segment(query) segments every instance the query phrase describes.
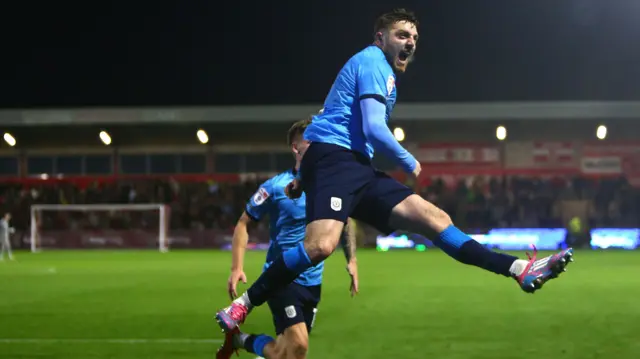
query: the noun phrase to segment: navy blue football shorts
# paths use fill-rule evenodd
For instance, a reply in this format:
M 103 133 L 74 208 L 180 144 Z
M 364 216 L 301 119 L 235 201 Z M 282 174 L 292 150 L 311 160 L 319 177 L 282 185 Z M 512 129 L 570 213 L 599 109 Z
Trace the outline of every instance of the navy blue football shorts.
M 276 292 L 267 302 L 272 314 L 274 324 L 277 336 L 283 334 L 286 329 L 294 325 L 301 323 L 305 323 L 309 334 L 310 334 L 314 324 L 321 293 L 321 285 L 313 286 L 305 286 L 292 282 L 286 287 Z
M 366 223 L 386 234 L 390 234 L 396 229 L 389 227 L 389 220 L 392 210 L 395 206 L 414 193 L 411 189 L 373 167 L 370 159 L 366 155 L 332 144 L 313 142 L 304 154 L 301 165 L 301 183 L 306 196 L 306 217 L 307 223 L 322 219 L 334 219 L 346 223 L 348 216 Z

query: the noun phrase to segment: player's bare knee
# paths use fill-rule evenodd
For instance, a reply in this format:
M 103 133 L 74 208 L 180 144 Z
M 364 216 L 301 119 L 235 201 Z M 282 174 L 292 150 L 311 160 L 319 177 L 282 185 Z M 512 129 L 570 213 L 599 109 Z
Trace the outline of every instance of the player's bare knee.
M 432 229 L 437 232 L 441 232 L 448 227 L 453 224 L 451 217 L 445 212 L 439 208 L 432 204 L 427 202 L 432 208 L 425 208 L 424 213 L 425 216 Z
M 286 340 L 282 339 L 279 337 L 273 350 L 270 354 L 269 352 L 267 356 L 270 359 L 286 359 L 288 356 L 288 344 Z M 265 354 L 267 354 L 266 351 Z
M 267 358 L 270 359 L 285 359 L 289 358 L 287 350 L 287 348 L 282 347 L 284 348 L 281 348 L 275 349 L 272 355 L 267 355 Z
M 304 246 L 310 259 L 314 264 L 319 263 L 326 259 L 331 255 L 335 248 L 331 243 L 331 241 L 321 238 L 308 245 Z
M 307 354 L 309 338 L 307 328 L 304 322 L 292 326 L 286 329 L 284 335 L 287 345 L 287 355 L 286 353 L 288 359 L 305 359 Z
M 305 359 L 307 355 L 308 347 L 308 340 L 299 339 L 301 340 L 296 340 L 289 343 L 288 358 L 295 359 Z
M 320 220 L 310 223 L 307 227 L 307 236 L 305 240 L 305 250 L 312 263 L 317 264 L 330 256 L 337 247 L 344 224 L 341 222 L 333 220 Z

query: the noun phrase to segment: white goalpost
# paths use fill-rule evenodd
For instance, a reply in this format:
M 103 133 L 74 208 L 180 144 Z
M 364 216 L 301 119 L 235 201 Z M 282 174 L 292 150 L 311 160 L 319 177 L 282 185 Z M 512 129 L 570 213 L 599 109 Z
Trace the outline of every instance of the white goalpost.
M 157 248 L 162 252 L 168 251 L 169 207 L 164 204 L 76 204 L 72 205 L 58 204 L 40 204 L 30 206 L 30 237 L 31 251 L 35 253 L 46 247 L 58 249 L 104 248 Z M 112 225 L 114 221 L 118 225 Z

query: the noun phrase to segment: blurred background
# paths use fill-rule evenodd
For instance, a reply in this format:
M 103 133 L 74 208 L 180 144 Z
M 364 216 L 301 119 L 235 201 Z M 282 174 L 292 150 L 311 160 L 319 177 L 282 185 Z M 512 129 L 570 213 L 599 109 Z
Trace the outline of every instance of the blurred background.
M 522 294 L 515 282 L 458 264 L 432 248 L 429 239 L 408 232 L 382 236 L 362 223 L 358 225 L 361 295 L 349 301 L 343 259 L 335 254 L 328 262 L 318 320 L 311 341 L 310 358 L 533 358 L 638 358 L 638 261 L 640 194 L 640 2 L 633 0 L 506 1 L 502 0 L 392 1 L 215 2 L 197 0 L 156 2 L 13 2 L 4 4 L 0 26 L 0 211 L 11 214 L 11 240 L 18 260 L 0 264 L 0 358 L 211 358 L 222 338 L 211 318 L 215 310 L 229 301 L 226 291 L 233 226 L 261 182 L 295 164 L 286 144 L 286 131 L 293 122 L 318 112 L 335 77 L 347 59 L 372 42 L 374 19 L 397 6 L 415 11 L 420 21 L 416 59 L 397 80 L 398 102 L 389 125 L 397 139 L 422 162 L 422 177 L 412 182 L 387 159 L 376 155 L 374 163 L 450 214 L 455 223 L 487 246 L 521 255 L 533 244 L 543 251 L 573 246 L 580 249 L 569 271 L 534 297 Z M 250 283 L 260 274 L 268 241 L 267 220 L 252 229 L 246 268 Z M 259 309 L 243 329 L 271 333 L 272 324 L 268 309 Z M 398 307 L 409 313 L 399 322 Z
M 0 151 L 0 195 L 3 211 L 12 213 L 12 224 L 17 230 L 12 239 L 16 247 L 30 247 L 32 204 L 63 205 L 36 212 L 38 231 L 43 237 L 40 245 L 54 247 L 84 247 L 81 238 L 105 232 L 122 239 L 102 245 L 109 247 L 157 247 L 160 216 L 156 208 L 137 209 L 129 204 L 161 204 L 167 206 L 166 224 L 171 248 L 224 247 L 247 201 L 263 180 L 294 165 L 293 157 L 286 145 L 286 130 L 293 121 L 315 112 L 320 104 L 313 105 L 181 108 L 4 110 L 2 116 L 17 116 L 25 125 L 4 126 L 5 143 Z M 594 113 L 612 109 L 619 117 L 636 113 L 625 103 L 528 103 L 446 104 L 413 103 L 399 104 L 391 126 L 397 137 L 422 163 L 424 170 L 418 181 L 410 180 L 385 158 L 376 157 L 375 163 L 448 212 L 459 226 L 474 234 L 498 234 L 505 228 L 512 236 L 483 236 L 501 246 L 516 245 L 517 250 L 532 243 L 544 249 L 556 249 L 567 240 L 577 246 L 622 246 L 630 250 L 637 246 L 640 169 L 640 143 L 633 139 L 640 130 L 640 125 L 623 118 L 594 119 Z M 364 226 L 360 234 L 362 245 L 376 247 L 381 239 L 373 230 Z M 256 242 L 268 243 L 268 221 L 263 221 L 254 233 Z M 66 125 L 29 125 L 64 117 Z M 385 243 L 402 245 L 401 235 L 385 239 Z M 67 207 L 71 205 L 112 204 L 96 211 L 89 206 Z M 609 239 L 594 244 L 594 229 Z M 531 229 L 558 229 L 554 231 L 535 231 Z M 165 115 L 168 119 L 154 122 Z
M 146 7 L 129 4 L 124 12 L 117 2 L 98 10 L 87 7 L 43 4 L 29 21 L 31 30 L 7 37 L 7 46 L 17 46 L 4 58 L 0 119 L 0 200 L 3 211 L 13 213 L 15 247 L 30 247 L 32 204 L 165 204 L 171 211 L 165 219 L 170 247 L 223 247 L 246 201 L 262 180 L 294 164 L 285 142 L 286 129 L 294 121 L 318 111 L 338 70 L 350 56 L 371 42 L 373 19 L 394 6 L 405 6 L 415 11 L 421 20 L 417 57 L 406 75 L 398 77 L 398 104 L 389 123 L 396 136 L 422 163 L 424 171 L 418 182 L 406 184 L 450 213 L 459 226 L 489 242 L 517 241 L 516 247 L 531 242 L 552 249 L 567 241 L 577 246 L 637 247 L 640 170 L 640 104 L 638 94 L 640 49 L 635 44 L 637 3 L 630 1 L 607 2 L 585 0 L 554 3 L 543 1 L 491 6 L 484 2 L 412 2 L 365 6 L 356 2 L 333 7 L 330 2 L 298 4 L 253 4 L 250 10 L 201 2 L 186 2 Z M 158 211 L 107 211 L 76 213 L 66 210 L 44 211 L 36 224 L 44 247 L 85 247 L 82 233 L 106 231 L 120 239 L 104 246 L 157 246 Z M 381 240 L 389 245 L 429 244 L 422 239 L 397 236 Z M 386 158 L 376 156 L 377 166 L 404 181 L 404 177 Z M 381 239 L 367 228 L 361 228 L 361 244 L 376 247 Z M 267 242 L 266 221 L 255 235 L 257 242 Z M 156 229 L 155 237 L 141 238 L 140 228 Z M 27 11 L 14 4 L 16 15 Z M 530 231 L 535 228 L 558 229 L 554 231 Z M 328 21 L 345 26 L 324 26 Z M 12 19 L 2 26 L 12 27 Z

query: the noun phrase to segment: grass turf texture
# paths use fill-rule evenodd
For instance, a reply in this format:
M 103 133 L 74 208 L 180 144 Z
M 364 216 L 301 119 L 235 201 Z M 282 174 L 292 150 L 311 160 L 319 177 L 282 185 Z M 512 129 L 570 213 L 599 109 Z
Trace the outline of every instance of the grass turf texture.
M 328 259 L 323 295 L 310 345 L 309 359 L 365 358 L 369 359 L 406 358 L 498 359 L 531 358 L 640 358 L 640 343 L 637 339 L 640 328 L 640 253 L 578 251 L 568 271 L 533 295 L 523 293 L 514 281 L 457 263 L 436 250 L 419 253 L 411 251 L 381 253 L 363 250 L 359 252 L 361 294 L 352 300 L 347 292 L 349 283 L 340 252 Z M 0 262 L 0 358 L 70 359 L 213 358 L 222 336 L 212 317 L 216 309 L 227 304 L 226 284 L 231 253 L 212 251 L 176 251 L 164 254 L 151 251 L 50 251 L 36 254 L 17 252 L 17 262 Z M 255 310 L 244 327 L 245 331 L 273 333 L 267 305 Z M 247 254 L 246 271 L 250 282 L 260 273 L 265 252 L 252 252 Z M 249 354 L 241 353 L 241 358 L 254 358 Z

